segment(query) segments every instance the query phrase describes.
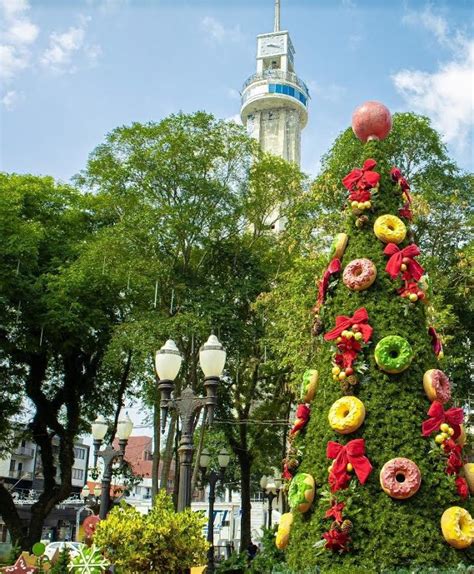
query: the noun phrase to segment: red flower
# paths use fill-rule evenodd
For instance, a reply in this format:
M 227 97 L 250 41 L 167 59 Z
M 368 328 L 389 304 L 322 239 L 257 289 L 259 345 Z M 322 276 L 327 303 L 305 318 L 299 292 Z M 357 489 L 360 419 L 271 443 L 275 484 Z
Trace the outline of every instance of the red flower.
M 390 171 L 390 175 L 393 182 L 398 182 L 398 181 L 402 176 L 401 170 L 397 167 L 392 167 Z
M 469 495 L 469 490 L 468 485 L 464 477 L 457 477 L 455 481 L 456 486 L 459 496 L 463 499 L 467 499 Z
M 288 467 L 288 463 L 285 462 L 283 467 L 282 478 L 286 480 L 290 480 L 293 478 L 293 474 L 289 471 Z
M 331 492 L 334 493 L 339 490 L 347 488 L 348 485 L 351 479 L 351 475 L 346 472 L 340 474 L 336 476 L 333 472 L 330 472 L 328 480 L 329 482 Z
M 447 453 L 451 452 L 451 451 L 459 446 L 456 443 L 452 438 L 450 438 L 443 442 L 443 450 Z
M 348 544 L 351 540 L 348 533 L 342 532 L 340 530 L 332 529 L 322 535 L 326 542 L 325 548 L 335 551 L 343 552 L 349 550 Z
M 413 215 L 408 203 L 406 203 L 403 207 L 398 210 L 399 215 L 404 218 L 410 221 L 413 219 Z
M 452 449 L 448 457 L 447 466 L 446 470 L 447 474 L 458 474 L 463 465 L 461 454 L 462 448 L 458 445 L 453 449 Z
M 343 519 L 342 514 L 342 510 L 343 510 L 345 506 L 344 502 L 338 503 L 334 500 L 332 504 L 331 508 L 326 511 L 325 516 L 327 518 L 334 518 L 335 522 L 342 523 Z

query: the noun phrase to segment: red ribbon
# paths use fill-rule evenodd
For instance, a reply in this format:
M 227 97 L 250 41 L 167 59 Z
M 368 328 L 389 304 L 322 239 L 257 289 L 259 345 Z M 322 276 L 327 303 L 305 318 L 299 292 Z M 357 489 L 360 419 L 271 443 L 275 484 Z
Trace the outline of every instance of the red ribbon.
M 406 263 L 407 271 L 414 280 L 417 281 L 422 277 L 424 270 L 422 266 L 418 262 L 413 259 L 413 257 L 420 255 L 421 251 L 414 243 L 400 250 L 396 244 L 392 243 L 388 243 L 384 250 L 384 254 L 391 256 L 386 265 L 386 270 L 392 279 L 396 278 L 400 272 L 400 268 L 405 257 L 410 260 Z
M 316 308 L 319 309 L 323 303 L 331 275 L 332 275 L 341 271 L 341 261 L 337 258 L 333 258 L 324 273 L 322 279 L 319 283 L 319 290 L 317 303 Z
M 336 322 L 336 327 L 324 335 L 324 340 L 329 341 L 335 339 L 345 330 L 349 329 L 353 325 L 358 324 L 362 333 L 364 342 L 368 342 L 371 337 L 373 329 L 368 323 L 368 311 L 364 308 L 359 308 L 352 317 L 342 315 L 336 317 L 335 324 Z
M 428 331 L 428 335 L 431 337 L 432 347 L 435 354 L 437 357 L 442 351 L 442 345 L 441 340 L 434 327 L 429 327 Z
M 464 416 L 464 412 L 462 408 L 458 407 L 454 407 L 444 411 L 443 405 L 438 401 L 434 401 L 428 411 L 429 418 L 422 423 L 422 436 L 428 436 L 433 432 L 439 430 L 441 424 L 446 423 L 452 427 L 454 431 L 453 439 L 455 440 L 460 434 L 460 425 L 462 424 Z
M 294 434 L 298 431 L 302 429 L 307 423 L 309 419 L 310 415 L 310 408 L 304 404 L 300 404 L 297 408 L 295 421 L 292 430 L 291 428 L 290 434 Z
M 349 194 L 349 200 L 352 201 L 363 202 L 372 200 L 371 199 L 371 195 L 370 191 L 366 190 L 358 189 L 357 190 L 351 191 Z
M 377 164 L 374 159 L 367 159 L 364 163 L 362 169 L 358 168 L 354 169 L 347 175 L 346 175 L 342 181 L 343 185 L 350 191 L 357 189 L 369 189 L 375 187 L 378 183 L 380 179 L 380 174 L 372 171 Z
M 372 470 L 372 466 L 369 460 L 365 455 L 365 443 L 364 439 L 360 438 L 351 440 L 344 446 L 336 442 L 329 441 L 327 445 L 327 450 L 326 454 L 329 459 L 335 459 L 333 465 L 332 472 L 336 478 L 346 473 L 346 468 L 348 463 L 352 464 L 355 473 L 361 484 L 365 484 Z

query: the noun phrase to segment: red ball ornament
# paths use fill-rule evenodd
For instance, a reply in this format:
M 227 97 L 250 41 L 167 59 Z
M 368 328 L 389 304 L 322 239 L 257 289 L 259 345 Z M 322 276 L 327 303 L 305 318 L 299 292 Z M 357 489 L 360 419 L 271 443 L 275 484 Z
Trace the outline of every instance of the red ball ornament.
M 386 106 L 381 103 L 374 101 L 367 101 L 356 109 L 353 113 L 352 118 L 352 128 L 357 138 L 365 143 L 370 140 L 382 140 L 386 138 L 390 131 L 392 126 L 392 120 L 390 112 Z
M 84 532 L 85 533 L 87 537 L 91 537 L 94 535 L 96 527 L 100 520 L 99 516 L 95 515 L 93 515 L 85 518 L 83 522 L 83 526 Z

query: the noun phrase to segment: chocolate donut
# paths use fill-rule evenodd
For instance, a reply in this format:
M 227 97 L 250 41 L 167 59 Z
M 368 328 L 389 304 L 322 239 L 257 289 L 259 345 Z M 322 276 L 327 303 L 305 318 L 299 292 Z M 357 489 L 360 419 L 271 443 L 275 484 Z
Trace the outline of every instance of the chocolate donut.
M 426 394 L 430 401 L 437 401 L 443 404 L 447 403 L 451 398 L 451 387 L 449 379 L 443 371 L 436 369 L 431 369 L 426 371 L 423 377 L 423 384 Z
M 400 457 L 389 460 L 382 468 L 380 474 L 380 483 L 384 491 L 391 497 L 397 499 L 406 499 L 417 493 L 421 483 L 421 474 L 417 465 L 409 459 Z
M 364 258 L 356 259 L 350 262 L 345 268 L 343 274 L 343 282 L 348 288 L 354 291 L 359 291 L 367 289 L 374 283 L 377 273 L 376 267 L 371 260 Z

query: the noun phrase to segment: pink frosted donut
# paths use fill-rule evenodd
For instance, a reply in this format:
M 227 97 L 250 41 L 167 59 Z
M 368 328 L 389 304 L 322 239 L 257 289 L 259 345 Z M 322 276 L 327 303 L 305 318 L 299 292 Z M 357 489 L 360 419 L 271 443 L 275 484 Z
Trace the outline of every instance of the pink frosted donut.
M 375 266 L 371 260 L 364 258 L 356 259 L 350 262 L 345 268 L 343 274 L 343 282 L 348 288 L 354 291 L 359 291 L 364 290 L 370 287 L 376 279 L 377 271 Z
M 406 499 L 414 495 L 419 489 L 421 482 L 421 474 L 417 465 L 409 459 L 400 457 L 389 460 L 382 468 L 380 474 L 380 483 L 384 492 L 394 499 Z
M 423 384 L 426 394 L 430 401 L 437 401 L 443 404 L 447 403 L 451 398 L 451 389 L 450 382 L 446 374 L 442 371 L 438 369 L 431 369 L 426 371 L 423 377 Z

